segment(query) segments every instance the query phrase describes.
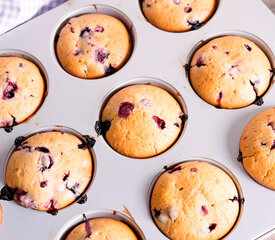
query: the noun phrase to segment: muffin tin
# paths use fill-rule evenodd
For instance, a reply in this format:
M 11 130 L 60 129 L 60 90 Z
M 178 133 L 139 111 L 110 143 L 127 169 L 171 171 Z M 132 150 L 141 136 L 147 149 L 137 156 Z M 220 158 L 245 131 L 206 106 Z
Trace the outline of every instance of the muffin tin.
M 167 239 L 158 229 L 152 220 L 149 212 L 147 195 L 149 187 L 158 170 L 162 167 L 183 158 L 189 158 L 193 155 L 212 158 L 221 163 L 233 172 L 242 187 L 245 203 L 242 216 L 237 226 L 227 239 L 255 239 L 274 228 L 275 203 L 275 192 L 256 183 L 247 175 L 242 166 L 237 160 L 239 149 L 238 145 L 242 130 L 250 120 L 259 113 L 273 106 L 275 91 L 272 87 L 264 97 L 264 102 L 262 106 L 251 105 L 245 108 L 232 110 L 218 109 L 201 100 L 193 90 L 185 74 L 184 66 L 188 61 L 188 56 L 197 43 L 213 35 L 223 34 L 228 31 L 232 33 L 248 32 L 260 38 L 274 51 L 275 47 L 275 33 L 270 27 L 274 21 L 274 16 L 260 0 L 256 1 L 242 0 L 221 1 L 213 17 L 201 29 L 183 33 L 173 33 L 160 30 L 151 25 L 142 14 L 139 1 L 107 0 L 96 1 L 86 0 L 72 0 L 45 14 L 7 33 L 0 37 L 1 55 L 14 51 L 23 51 L 39 60 L 43 66 L 48 77 L 48 94 L 40 108 L 31 119 L 15 127 L 10 134 L 1 129 L 0 134 L 0 168 L 5 169 L 5 159 L 16 137 L 24 135 L 46 125 L 57 125 L 67 126 L 78 131 L 95 137 L 97 141 L 94 148 L 97 159 L 97 171 L 93 184 L 87 193 L 88 201 L 82 205 L 74 204 L 64 209 L 56 216 L 24 208 L 13 202 L 1 201 L 3 209 L 3 223 L 0 233 L 0 239 L 56 239 L 58 233 L 64 225 L 83 213 L 107 208 L 123 211 L 123 204 L 127 207 L 147 239 Z M 171 149 L 157 156 L 147 159 L 135 159 L 122 156 L 109 147 L 102 136 L 97 137 L 94 129 L 95 123 L 98 119 L 101 107 L 107 95 L 119 86 L 137 81 L 140 76 L 151 81 L 153 77 L 167 82 L 181 95 L 188 109 L 188 122 L 182 135 Z M 56 58 L 54 46 L 56 35 L 65 20 L 73 16 L 91 12 L 105 13 L 117 17 L 128 27 L 133 39 L 133 52 L 127 63 L 118 71 L 110 76 L 93 80 L 85 80 L 70 75 L 61 68 Z M 268 55 L 273 65 L 274 57 L 270 50 L 261 46 Z M 1 175 L 1 188 L 5 184 Z

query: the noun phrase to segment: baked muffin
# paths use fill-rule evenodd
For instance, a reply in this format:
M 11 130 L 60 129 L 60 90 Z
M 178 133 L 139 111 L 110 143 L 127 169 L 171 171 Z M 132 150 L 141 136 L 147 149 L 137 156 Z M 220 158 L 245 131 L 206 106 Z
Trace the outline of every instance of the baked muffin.
M 84 78 L 98 78 L 110 74 L 119 69 L 126 63 L 131 53 L 131 38 L 124 24 L 117 19 L 111 16 L 102 14 L 88 14 L 70 19 L 66 25 L 61 30 L 57 43 L 56 50 L 59 61 L 63 68 L 69 73 L 77 77 Z
M 113 95 L 107 103 L 103 110 L 101 118 L 101 125 L 105 125 L 105 138 L 112 148 L 123 155 L 135 158 L 145 158 L 154 156 L 164 151 L 172 145 L 177 140 L 182 128 L 182 119 L 185 117 L 179 104 L 168 92 L 161 88 L 151 85 L 133 85 L 124 88 Z
M 263 112 L 258 115 L 248 123 L 243 132 L 241 137 L 239 147 L 241 155 L 241 159 L 244 167 L 248 174 L 256 181 L 262 185 L 268 188 L 275 190 L 275 108 L 271 108 Z
M 253 42 L 245 38 L 237 36 L 225 36 L 223 37 L 215 38 L 197 50 L 192 59 L 190 69 L 190 80 L 194 89 L 201 98 L 212 105 L 222 108 L 239 108 L 247 106 L 259 99 L 265 92 L 269 86 L 271 74 L 270 70 L 271 68 L 270 62 L 264 52 Z
M 43 211 L 47 211 L 50 213 L 58 213 L 55 211 L 68 205 L 77 199 L 85 190 L 89 184 L 91 179 L 93 167 L 92 161 L 92 157 L 86 144 L 77 137 L 71 134 L 63 132 L 45 132 L 43 133 L 38 133 L 26 139 L 20 139 L 16 141 L 17 147 L 10 157 L 7 167 L 6 174 L 6 185 L 13 193 L 13 199 L 19 204 L 25 207 Z
M 110 218 L 96 218 L 98 219 L 94 219 L 88 220 L 74 228 L 66 238 L 66 240 L 76 240 L 74 239 L 83 240 L 87 239 L 96 240 L 110 239 L 115 240 L 138 240 L 138 239 L 132 230 L 124 223 L 120 221 Z
M 152 192 L 150 205 L 151 207 L 151 213 L 156 224 L 161 231 L 169 238 L 173 240 L 194 240 L 192 239 L 201 240 L 220 239 L 228 233 L 236 221 L 239 213 L 239 202 L 238 193 L 235 184 L 227 174 L 222 170 L 209 163 L 192 161 L 183 163 L 178 165 L 174 168 L 163 173 L 157 180 Z
M 5 129 L 7 132 L 11 132 L 13 126 L 22 122 L 32 115 L 39 107 L 43 99 L 44 95 L 45 85 L 44 80 L 38 68 L 31 62 L 25 59 L 18 57 L 0 57 L 0 127 Z
M 150 23 L 159 28 L 166 31 L 175 32 L 181 32 L 198 29 L 200 27 L 208 20 L 210 19 L 214 12 L 216 7 L 216 0 L 200 0 L 196 1 L 176 0 L 157 0 L 159 1 L 151 0 L 142 0 L 142 9 L 145 16 Z

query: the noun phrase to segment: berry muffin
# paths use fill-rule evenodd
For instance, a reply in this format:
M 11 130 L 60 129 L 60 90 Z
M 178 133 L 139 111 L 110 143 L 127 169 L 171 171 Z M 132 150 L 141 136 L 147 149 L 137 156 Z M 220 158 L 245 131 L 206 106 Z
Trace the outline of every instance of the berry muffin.
M 173 240 L 186 239 L 206 240 L 219 239 L 226 235 L 234 225 L 238 217 L 239 211 L 239 202 L 238 193 L 235 184 L 227 174 L 222 170 L 209 163 L 192 161 L 179 164 L 175 168 L 168 170 L 159 177 L 156 182 L 152 192 L 150 205 L 151 209 L 151 213 L 156 224 L 161 231 L 169 238 Z
M 90 79 L 102 77 L 110 74 L 122 67 L 128 59 L 131 53 L 131 38 L 124 24 L 117 19 L 111 16 L 102 14 L 87 14 L 69 20 L 67 24 L 61 30 L 57 43 L 56 50 L 59 61 L 63 68 L 69 73 L 77 77 Z
M 39 107 L 43 99 L 44 95 L 45 87 L 45 83 L 43 78 L 39 70 L 36 65 L 29 61 L 25 59 L 18 57 L 0 57 L 0 123 L 0 127 L 5 129 L 8 133 L 11 131 L 13 126 L 22 122 L 32 115 Z
M 138 239 L 132 230 L 124 223 L 120 221 L 110 218 L 99 218 L 95 219 L 87 220 L 83 223 L 74 228 L 66 238 L 65 240 L 76 240 L 74 239 L 83 240 L 87 239 L 96 240 L 110 239 L 115 240 L 138 240 Z
M 156 27 L 166 31 L 175 32 L 181 32 L 198 29 L 208 20 L 210 19 L 214 12 L 216 7 L 216 0 L 200 0 L 196 1 L 176 0 L 157 0 L 159 1 L 151 0 L 142 0 L 142 9 L 144 14 L 148 21 Z
M 6 191 L 10 191 L 10 196 L 19 204 L 25 207 L 48 212 L 53 214 L 57 213 L 57 210 L 65 207 L 77 199 L 86 189 L 90 182 L 92 176 L 93 166 L 92 157 L 87 145 L 77 137 L 71 134 L 63 132 L 45 132 L 43 133 L 38 133 L 26 139 L 22 137 L 18 138 L 15 143 L 17 147 L 11 155 L 7 165 L 6 174 L 6 190 L 2 189 L 1 194 Z
M 239 108 L 247 106 L 259 99 L 266 91 L 270 84 L 271 72 L 271 65 L 265 53 L 253 42 L 245 38 L 237 36 L 224 36 L 212 40 L 200 48 L 194 55 L 191 62 L 190 71 L 190 80 L 194 89 L 201 98 L 207 102 L 217 107 L 224 108 Z
M 275 190 L 275 108 L 271 108 L 263 112 L 258 115 L 248 123 L 243 132 L 241 137 L 239 147 L 240 151 L 240 155 L 239 160 L 243 162 L 243 165 L 248 174 L 256 181 L 262 185 L 268 188 Z
M 102 133 L 112 148 L 123 155 L 135 158 L 145 158 L 154 156 L 164 151 L 172 145 L 177 139 L 182 129 L 183 121 L 186 117 L 177 101 L 165 90 L 156 86 L 150 85 L 133 85 L 124 88 L 113 95 L 107 103 L 102 112 L 100 127 L 98 129 L 97 127 L 99 123 L 97 123 L 96 129 L 99 134 Z

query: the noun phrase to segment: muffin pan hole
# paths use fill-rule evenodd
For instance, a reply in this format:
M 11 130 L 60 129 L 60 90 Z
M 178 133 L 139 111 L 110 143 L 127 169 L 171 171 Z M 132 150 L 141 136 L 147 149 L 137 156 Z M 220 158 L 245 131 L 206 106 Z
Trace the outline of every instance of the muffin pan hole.
M 152 2 L 157 5 L 157 1 L 142 0 L 138 0 L 138 4 L 140 8 L 141 13 L 148 23 L 149 23 L 153 26 L 162 31 L 173 33 L 178 33 L 189 32 L 195 30 L 197 30 L 206 25 L 214 16 L 218 10 L 220 6 L 221 2 L 221 0 L 216 0 L 212 9 L 210 12 L 209 16 L 205 16 L 205 20 L 201 21 L 197 19 L 192 14 L 194 11 L 193 7 L 192 9 L 192 4 L 186 3 L 186 6 L 181 6 L 182 1 L 184 0 L 170 0 L 162 1 L 162 5 L 163 4 L 167 1 L 167 4 L 171 4 L 176 6 L 178 7 L 182 7 L 178 13 L 179 15 L 182 11 L 186 15 L 186 19 L 183 20 L 186 21 L 187 26 L 183 26 L 179 27 L 171 26 L 166 22 L 162 19 L 162 23 L 158 23 L 158 19 L 153 19 L 151 20 L 156 22 L 152 23 L 149 19 L 149 15 L 153 18 L 151 14 L 150 13 L 151 8 L 152 10 Z M 148 15 L 146 18 L 146 14 L 144 11 L 142 5 L 144 4 L 145 11 L 146 10 L 148 9 Z M 174 19 L 174 21 L 169 21 L 172 22 L 174 26 L 176 22 L 177 24 L 177 19 Z M 175 10 L 175 11 L 171 11 L 168 13 L 172 12 L 175 13 L 176 9 L 172 9 Z M 165 17 L 168 12 L 167 12 L 166 11 Z M 172 8 L 169 7 L 170 11 Z M 161 18 L 159 15 L 157 17 Z M 170 20 L 173 18 L 169 18 Z M 180 23 L 178 22 L 178 24 L 182 24 Z M 189 14 L 190 16 L 187 15 Z
M 55 132 L 63 134 L 67 133 L 78 138 L 80 140 L 81 144 L 78 145 L 78 149 L 88 150 L 91 158 L 92 170 L 89 181 L 87 185 L 83 191 L 76 193 L 79 186 L 70 186 L 67 181 L 70 175 L 70 171 L 63 176 L 62 179 L 68 190 L 75 194 L 75 198 L 74 201 L 68 204 L 57 209 L 53 208 L 53 209 L 58 211 L 47 212 L 55 216 L 59 210 L 66 208 L 76 203 L 82 204 L 87 201 L 87 192 L 91 187 L 93 183 L 96 174 L 97 164 L 95 153 L 93 147 L 95 141 L 87 135 L 82 135 L 78 132 L 70 128 L 62 126 L 45 126 L 30 132 L 23 136 L 20 136 L 15 139 L 14 144 L 11 148 L 7 155 L 4 163 L 3 174 L 3 182 L 6 183 L 6 174 L 9 160 L 14 152 L 20 147 L 20 150 L 24 149 L 25 151 L 29 151 L 34 150 L 42 153 L 41 160 L 40 169 L 42 176 L 44 171 L 48 171 L 54 164 L 54 156 L 52 156 L 50 150 L 43 146 L 39 146 L 34 149 L 29 146 L 28 145 L 26 140 L 31 137 L 38 134 L 44 133 Z M 1 191 L 1 199 L 8 200 L 13 200 L 13 195 L 8 194 L 12 189 L 6 185 Z M 47 185 L 47 181 L 40 182 L 40 187 L 43 188 Z M 22 196 L 26 195 L 27 192 L 22 191 L 20 192 L 24 193 Z M 63 156 L 63 152 L 61 150 L 60 154 Z M 22 145 L 23 142 L 27 144 Z M 29 208 L 36 209 L 32 207 Z
M 40 61 L 38 59 L 31 55 L 25 52 L 18 50 L 9 49 L 7 50 L 1 50 L 0 53 L 0 57 L 18 57 L 22 58 L 31 62 L 38 68 L 41 75 L 44 81 L 44 92 L 40 103 L 36 108 L 34 112 L 33 112 L 22 121 L 18 122 L 16 122 L 16 118 L 12 116 L 13 118 L 13 124 L 6 127 L 2 127 L 4 128 L 6 132 L 11 132 L 13 129 L 13 127 L 28 121 L 29 120 L 37 113 L 42 106 L 48 94 L 49 86 L 49 82 L 48 75 L 44 67 Z
M 177 90 L 169 84 L 161 80 L 155 78 L 147 77 L 142 78 L 138 78 L 126 81 L 112 89 L 107 93 L 103 99 L 97 112 L 95 129 L 98 135 L 102 135 L 106 143 L 110 147 L 116 152 L 126 157 L 140 159 L 147 159 L 153 157 L 158 156 L 165 153 L 177 144 L 177 143 L 182 137 L 186 129 L 188 120 L 188 113 L 186 105 L 183 98 Z M 159 87 L 167 92 L 176 100 L 180 107 L 182 112 L 185 114 L 181 117 L 182 123 L 182 127 L 180 132 L 175 140 L 167 149 L 160 152 L 152 156 L 148 157 L 134 157 L 125 155 L 113 149 L 104 136 L 106 132 L 109 129 L 110 125 L 108 122 L 102 122 L 102 114 L 105 107 L 109 100 L 117 93 L 121 90 L 127 87 L 136 85 L 150 85 Z M 153 116 L 153 119 L 156 123 L 160 129 L 164 129 L 161 127 L 165 127 L 165 123 L 162 119 L 157 116 Z M 131 110 L 130 106 L 124 106 L 127 107 L 129 111 Z M 124 104 L 128 104 L 126 101 Z M 122 118 L 125 116 L 121 116 Z
M 120 69 L 125 67 L 130 59 L 135 49 L 136 37 L 136 31 L 134 26 L 130 19 L 122 12 L 119 10 L 109 6 L 100 4 L 93 4 L 77 9 L 66 15 L 59 21 L 56 27 L 53 32 L 52 40 L 53 46 L 52 48 L 54 57 L 60 67 L 66 72 L 72 76 L 77 78 L 90 80 L 95 79 L 100 79 L 111 75 L 119 71 Z M 126 28 L 129 34 L 131 43 L 131 47 L 129 56 L 125 60 L 123 64 L 119 69 L 115 69 L 109 63 L 109 68 L 106 64 L 105 69 L 105 75 L 103 76 L 91 78 L 87 77 L 77 76 L 65 70 L 59 60 L 57 54 L 57 49 L 56 49 L 58 38 L 59 40 L 59 34 L 63 27 L 68 23 L 69 19 L 87 14 L 92 14 L 90 13 L 99 14 L 103 14 L 111 16 L 121 21 Z M 103 56 L 107 59 L 110 53 L 108 53 L 105 57 L 105 53 L 101 51 L 96 59 L 98 59 L 104 63 L 106 61 L 102 60 Z M 76 56 L 79 56 L 79 51 L 77 51 L 72 53 Z M 86 74 L 87 68 L 85 71 L 85 65 L 83 70 Z M 95 30 L 97 32 L 102 31 L 101 29 Z M 83 30 L 83 34 L 86 34 L 87 31 Z M 91 33 L 91 29 L 86 29 L 90 31 Z M 89 43 L 91 46 L 94 45 Z M 104 27 L 103 30 L 104 32 Z M 78 60 L 81 61 L 83 60 Z
M 197 43 L 192 49 L 188 55 L 187 60 L 185 66 L 185 70 L 186 76 L 188 79 L 189 83 L 196 94 L 198 96 L 205 102 L 217 108 L 220 108 L 213 105 L 207 102 L 201 97 L 199 95 L 196 91 L 192 85 L 190 78 L 190 68 L 192 59 L 196 52 L 202 47 L 212 40 L 213 40 L 220 37 L 229 36 L 237 36 L 245 38 L 251 41 L 257 45 L 263 52 L 265 54 L 269 61 L 271 66 L 270 73 L 270 80 L 269 85 L 266 90 L 262 95 L 258 96 L 256 92 L 256 100 L 252 103 L 246 106 L 241 107 L 237 108 L 221 108 L 222 109 L 238 109 L 247 107 L 254 104 L 258 106 L 260 106 L 264 103 L 263 98 L 268 94 L 274 83 L 275 61 L 275 59 L 271 49 L 267 46 L 265 42 L 256 36 L 250 33 L 242 31 L 236 31 L 230 30 L 228 31 L 221 32 L 213 34 L 212 34 L 204 38 Z M 254 87 L 254 82 L 253 84 L 250 80 L 251 86 L 255 92 L 256 91 Z M 217 95 L 217 99 L 218 99 L 223 96 L 221 91 L 218 97 Z M 245 46 L 249 52 L 251 50 L 249 46 Z M 214 45 L 213 48 L 215 47 Z
M 188 158 L 184 158 L 177 162 L 172 163 L 168 165 L 165 165 L 157 174 L 153 179 L 149 187 L 147 196 L 147 200 L 148 204 L 147 203 L 148 210 L 153 222 L 159 230 L 161 232 L 165 235 L 158 226 L 155 222 L 154 218 L 151 212 L 151 199 L 154 187 L 157 181 L 162 174 L 168 171 L 170 174 L 181 169 L 178 169 L 178 165 L 183 163 L 192 162 L 203 162 L 208 163 L 220 169 L 226 173 L 231 179 L 235 185 L 238 193 L 238 196 L 228 200 L 234 201 L 238 201 L 239 205 L 239 210 L 238 215 L 234 224 L 232 228 L 221 238 L 219 239 L 224 239 L 228 237 L 238 225 L 242 216 L 243 211 L 244 207 L 245 198 L 244 198 L 241 186 L 237 179 L 230 170 L 220 163 L 211 159 L 203 157 L 190 157 Z M 202 207 L 202 214 L 205 215 L 207 210 L 206 209 Z M 191 172 L 195 172 L 198 170 L 195 168 L 191 168 L 190 170 Z M 179 192 L 180 191 L 184 189 L 179 188 Z
M 85 222 L 85 220 L 84 216 L 85 216 L 87 220 L 93 219 L 104 218 L 109 218 L 117 220 L 122 222 L 128 226 L 136 235 L 138 239 L 139 240 L 146 240 L 145 236 L 139 226 L 130 218 L 124 214 L 118 211 L 106 209 L 102 210 L 96 210 L 85 213 L 77 216 L 73 218 L 64 225 L 57 234 L 55 238 L 55 240 L 65 240 L 69 233 L 77 226 Z

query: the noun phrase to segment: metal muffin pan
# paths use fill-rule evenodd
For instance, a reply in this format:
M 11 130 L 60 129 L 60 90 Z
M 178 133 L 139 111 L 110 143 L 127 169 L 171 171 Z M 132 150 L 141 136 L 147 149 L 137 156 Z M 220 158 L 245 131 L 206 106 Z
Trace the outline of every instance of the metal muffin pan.
M 92 147 L 90 146 L 85 138 L 85 136 L 78 132 L 70 128 L 62 126 L 45 126 L 40 128 L 39 128 L 32 131 L 24 135 L 24 140 L 22 140 L 22 142 L 34 135 L 41 133 L 49 132 L 53 132 L 68 133 L 73 135 L 80 139 L 83 142 L 87 144 L 87 149 L 88 149 L 92 159 L 92 169 L 91 178 L 89 182 L 89 183 L 85 189 L 73 202 L 66 206 L 62 208 L 58 209 L 58 212 L 62 209 L 66 208 L 76 203 L 82 199 L 86 194 L 91 187 L 95 178 L 97 166 L 97 162 L 96 158 L 95 153 Z M 4 164 L 5 164 L 3 168 L 3 177 L 2 181 L 6 184 L 6 173 L 8 162 L 12 154 L 13 154 L 17 147 L 14 142 L 14 144 L 9 151 L 6 157 Z M 83 204 L 85 203 L 80 203 Z
M 221 169 L 223 171 L 231 178 L 235 185 L 238 193 L 239 205 L 239 213 L 235 223 L 231 229 L 226 233 L 227 234 L 220 239 L 226 239 L 234 230 L 237 226 L 241 219 L 244 207 L 245 198 L 244 198 L 241 186 L 236 177 L 231 171 L 220 163 L 212 159 L 207 158 L 203 157 L 187 157 L 189 158 L 180 159 L 179 161 L 173 162 L 169 164 L 164 166 L 155 176 L 149 188 L 148 195 L 148 210 L 151 216 L 153 222 L 154 221 L 155 221 L 151 213 L 151 198 L 154 187 L 157 181 L 161 175 L 170 170 L 176 167 L 176 166 L 186 162 L 192 162 L 196 161 L 201 162 L 205 162 L 210 164 Z M 156 223 L 156 227 L 158 227 L 157 225 Z
M 87 220 L 91 219 L 104 218 L 111 218 L 122 222 L 129 226 L 134 232 L 138 238 L 138 240 L 146 240 L 146 239 L 142 231 L 139 227 L 135 222 L 135 220 L 124 214 L 115 210 L 105 209 L 101 209 L 103 210 L 96 210 L 85 213 L 82 214 L 74 217 L 63 226 L 58 233 L 55 239 L 56 240 L 65 240 L 69 233 L 77 226 L 85 221 L 83 214 L 85 214 L 85 216 Z
M 242 131 L 248 122 L 259 113 L 273 106 L 275 89 L 271 88 L 264 98 L 264 104 L 260 106 L 251 105 L 247 107 L 230 111 L 216 108 L 203 101 L 193 90 L 185 74 L 184 66 L 188 55 L 197 42 L 212 34 L 217 34 L 234 29 L 248 32 L 262 39 L 274 53 L 275 45 L 275 33 L 270 26 L 275 22 L 274 16 L 260 0 L 242 0 L 220 1 L 220 5 L 212 18 L 201 28 L 195 31 L 180 33 L 173 33 L 160 30 L 148 23 L 141 11 L 139 1 L 109 0 L 94 1 L 88 0 L 72 0 L 41 16 L 7 33 L 0 37 L 1 50 L 13 49 L 26 52 L 40 61 L 46 70 L 50 88 L 46 99 L 41 107 L 30 120 L 15 127 L 11 134 L 0 130 L 0 167 L 5 168 L 4 161 L 16 138 L 45 125 L 57 125 L 67 126 L 84 134 L 95 136 L 97 140 L 94 149 L 97 159 L 97 172 L 92 186 L 87 193 L 88 201 L 82 205 L 75 204 L 60 211 L 56 217 L 43 212 L 26 209 L 13 202 L 1 201 L 3 209 L 3 224 L 0 230 L 0 239 L 54 239 L 64 224 L 74 217 L 98 209 L 115 209 L 121 212 L 124 204 L 133 216 L 147 239 L 167 239 L 154 224 L 148 211 L 148 202 L 147 195 L 150 184 L 161 166 L 168 165 L 176 160 L 193 156 L 202 156 L 214 159 L 230 169 L 241 185 L 245 199 L 245 207 L 240 222 L 227 239 L 233 240 L 257 238 L 275 227 L 274 191 L 267 189 L 256 183 L 247 175 L 241 164 L 236 160 L 239 152 L 239 141 Z M 102 137 L 97 138 L 94 128 L 101 106 L 106 94 L 125 82 L 143 76 L 161 79 L 175 88 L 183 98 L 188 110 L 188 124 L 182 137 L 171 149 L 155 157 L 143 160 L 128 158 L 117 153 L 107 145 Z M 135 32 L 134 47 L 131 57 L 125 65 L 113 75 L 94 80 L 83 80 L 70 75 L 63 70 L 58 63 L 53 45 L 57 29 L 63 21 L 80 9 L 87 7 L 96 12 L 97 4 L 109 6 L 120 11 L 128 17 Z M 5 184 L 1 181 L 1 188 Z

